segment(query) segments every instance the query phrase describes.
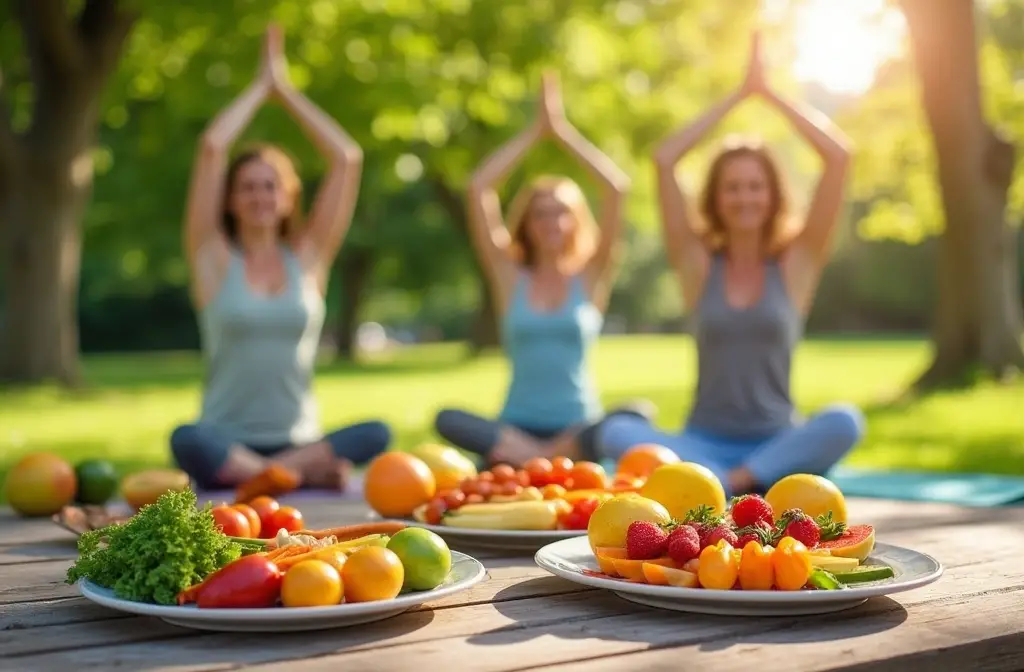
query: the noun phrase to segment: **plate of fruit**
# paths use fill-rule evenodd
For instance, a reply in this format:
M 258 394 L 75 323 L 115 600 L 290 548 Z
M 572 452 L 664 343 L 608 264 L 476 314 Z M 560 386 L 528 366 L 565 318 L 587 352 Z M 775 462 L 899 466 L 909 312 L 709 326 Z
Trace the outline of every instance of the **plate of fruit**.
M 449 549 L 443 538 L 427 530 L 394 522 L 366 523 L 322 530 L 280 530 L 270 538 L 237 537 L 226 534 L 210 504 L 199 508 L 194 491 L 186 490 L 166 493 L 125 522 L 86 532 L 78 540 L 79 557 L 68 571 L 66 582 L 78 585 L 82 596 L 98 604 L 124 612 L 157 617 L 176 625 L 206 630 L 279 632 L 344 627 L 388 618 L 417 606 L 467 589 L 485 579 L 485 569 L 475 558 Z
M 432 453 L 416 452 L 409 454 L 393 452 L 379 456 L 368 466 L 364 479 L 364 492 L 367 502 L 379 517 L 414 524 L 436 533 L 453 545 L 533 552 L 549 542 L 585 535 L 590 516 L 600 502 L 618 493 L 635 491 L 643 482 L 625 474 L 609 476 L 599 463 L 575 462 L 563 457 L 532 459 L 518 469 L 504 463 L 480 472 L 463 465 L 457 471 L 451 465 L 462 465 L 456 451 Z
M 591 516 L 587 536 L 550 543 L 537 552 L 534 559 L 541 568 L 570 581 L 612 591 L 627 600 L 653 607 L 697 613 L 755 616 L 821 614 L 852 608 L 872 597 L 894 594 L 927 585 L 940 577 L 944 568 L 932 557 L 909 549 L 876 541 L 873 526 L 848 523 L 845 502 L 833 483 L 819 476 L 797 474 L 781 481 L 763 497 L 749 494 L 726 503 L 713 486 L 704 493 L 714 493 L 708 502 L 693 503 L 683 490 L 663 499 L 668 504 L 633 493 L 618 495 L 602 503 Z

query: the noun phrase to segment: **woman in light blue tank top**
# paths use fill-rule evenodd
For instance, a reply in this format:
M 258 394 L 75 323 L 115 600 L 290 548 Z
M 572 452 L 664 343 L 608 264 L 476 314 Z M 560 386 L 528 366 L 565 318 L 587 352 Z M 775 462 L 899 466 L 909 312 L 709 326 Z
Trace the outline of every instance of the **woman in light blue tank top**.
M 443 409 L 434 420 L 437 432 L 450 443 L 493 460 L 518 465 L 533 457 L 567 453 L 584 429 L 601 418 L 602 410 L 590 367 L 590 352 L 602 329 L 604 311 L 613 279 L 613 251 L 621 230 L 623 204 L 629 180 L 625 174 L 565 120 L 556 80 L 550 73 L 545 77 L 538 121 L 496 152 L 474 175 L 469 186 L 468 207 L 472 239 L 500 313 L 503 348 L 511 368 L 511 380 L 501 412 L 494 421 L 460 409 Z M 536 142 L 550 136 L 589 170 L 603 186 L 603 199 L 599 231 L 580 187 L 566 177 L 542 177 L 531 182 L 514 198 L 505 227 L 495 185 L 506 177 Z
M 681 281 L 685 302 L 692 307 L 698 372 L 694 403 L 683 431 L 677 434 L 662 432 L 642 420 L 611 418 L 598 429 L 597 448 L 601 458 L 616 458 L 639 443 L 658 443 L 672 448 L 681 458 L 711 467 L 730 493 L 764 490 L 788 473 L 825 473 L 860 440 L 864 423 L 861 413 L 850 405 L 834 405 L 805 420 L 796 414 L 790 392 L 790 367 L 829 247 L 842 202 L 848 155 L 843 135 L 821 114 L 781 99 L 765 82 L 757 35 L 744 86 L 689 127 L 664 142 L 656 156 L 661 209 L 669 257 Z M 699 210 L 706 225 L 701 235 L 693 229 L 688 204 L 674 174 L 676 165 L 741 99 L 758 94 L 782 113 L 821 156 L 824 168 L 801 229 L 793 236 L 786 228 L 785 196 L 777 166 L 763 146 L 730 142 L 712 163 Z
M 174 429 L 169 442 L 175 461 L 201 487 L 257 486 L 276 470 L 283 470 L 292 485 L 341 488 L 351 463 L 365 462 L 386 449 L 390 433 L 384 424 L 373 420 L 326 434 L 322 433 L 312 387 L 315 360 L 324 317 L 324 297 L 329 272 L 350 223 L 358 191 L 362 159 L 361 150 L 336 122 L 294 89 L 287 80 L 280 31 L 269 29 L 260 77 L 210 125 L 202 137 L 191 183 L 184 234 L 194 302 L 198 314 L 207 371 L 200 419 Z M 274 96 L 301 124 L 328 159 L 329 168 L 306 223 L 299 229 L 301 182 L 286 154 L 268 145 L 245 152 L 228 165 L 227 150 L 267 97 Z

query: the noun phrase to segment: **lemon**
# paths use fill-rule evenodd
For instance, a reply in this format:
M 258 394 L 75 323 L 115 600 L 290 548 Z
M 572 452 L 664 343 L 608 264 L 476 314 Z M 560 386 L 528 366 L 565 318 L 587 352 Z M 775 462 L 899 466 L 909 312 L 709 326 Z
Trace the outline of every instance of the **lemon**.
M 455 448 L 438 444 L 424 444 L 419 446 L 411 452 L 426 463 L 435 476 L 438 491 L 456 489 L 465 479 L 477 476 L 477 466 L 467 457 Z
M 777 481 L 766 493 L 765 498 L 772 508 L 777 521 L 787 509 L 798 508 L 811 517 L 815 517 L 831 511 L 833 521 L 846 523 L 848 514 L 844 496 L 838 487 L 830 480 L 821 476 L 809 474 L 792 474 Z
M 668 523 L 671 517 L 665 507 L 655 501 L 633 493 L 624 493 L 603 501 L 590 517 L 587 530 L 591 548 L 606 547 L 624 548 L 626 544 L 626 533 L 630 524 L 636 521 L 648 521 L 658 523 Z
M 639 493 L 643 496 L 661 503 L 675 519 L 682 519 L 689 511 L 703 505 L 711 507 L 716 515 L 724 514 L 726 507 L 726 498 L 724 488 L 719 480 L 709 468 L 691 461 L 661 465 L 653 471 Z

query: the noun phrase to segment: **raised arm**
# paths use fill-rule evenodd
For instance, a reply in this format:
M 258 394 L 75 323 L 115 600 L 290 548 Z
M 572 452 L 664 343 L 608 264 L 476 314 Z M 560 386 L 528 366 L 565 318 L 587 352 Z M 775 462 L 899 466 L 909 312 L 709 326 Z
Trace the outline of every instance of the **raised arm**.
M 515 265 L 509 253 L 510 236 L 503 220 L 500 201 L 496 188 L 522 160 L 543 133 L 540 124 L 533 124 L 514 137 L 485 160 L 470 178 L 467 194 L 467 210 L 471 239 L 481 264 L 500 302 L 499 308 L 504 305 L 515 279 Z
M 248 124 L 271 91 L 271 75 L 265 62 L 259 76 L 250 86 L 211 122 L 200 138 L 194 161 L 187 200 L 183 239 L 186 255 L 193 274 L 193 294 L 198 304 L 203 305 L 215 290 L 223 263 L 227 256 L 227 243 L 221 227 L 221 210 L 225 194 L 225 175 L 230 147 Z
M 351 223 L 358 195 L 362 170 L 363 154 L 359 146 L 336 121 L 293 87 L 288 80 L 283 52 L 283 39 L 278 28 L 273 27 L 268 32 L 268 57 L 272 66 L 275 96 L 296 120 L 328 162 L 327 172 L 314 200 L 305 229 L 294 242 L 296 251 L 304 266 L 315 274 L 323 291 L 326 287 L 330 269 Z
M 600 236 L 595 252 L 584 270 L 587 284 L 593 301 L 602 308 L 606 305 L 614 279 L 615 263 L 614 253 L 622 231 L 624 203 L 630 186 L 630 178 L 606 155 L 591 143 L 570 124 L 566 118 L 556 75 L 550 72 L 545 74 L 543 82 L 542 118 L 557 142 L 563 149 L 581 163 L 601 186 L 602 192 L 601 208 L 598 217 Z

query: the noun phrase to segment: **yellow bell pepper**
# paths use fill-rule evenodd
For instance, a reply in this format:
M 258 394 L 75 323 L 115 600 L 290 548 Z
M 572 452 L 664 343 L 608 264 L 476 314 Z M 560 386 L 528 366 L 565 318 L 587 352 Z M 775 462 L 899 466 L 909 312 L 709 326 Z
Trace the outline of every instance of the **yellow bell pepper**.
M 772 556 L 772 562 L 775 575 L 775 584 L 778 589 L 792 591 L 801 589 L 806 585 L 812 570 L 812 560 L 808 549 L 799 541 L 791 537 L 784 537 L 779 542 Z
M 740 552 L 723 539 L 717 545 L 704 548 L 699 557 L 698 580 L 701 586 L 706 589 L 729 590 L 733 588 L 736 582 L 739 571 L 740 559 Z
M 749 541 L 742 550 L 739 571 L 739 580 L 742 590 L 771 590 L 775 580 L 773 561 L 774 550 L 771 546 L 763 547 L 756 541 Z

